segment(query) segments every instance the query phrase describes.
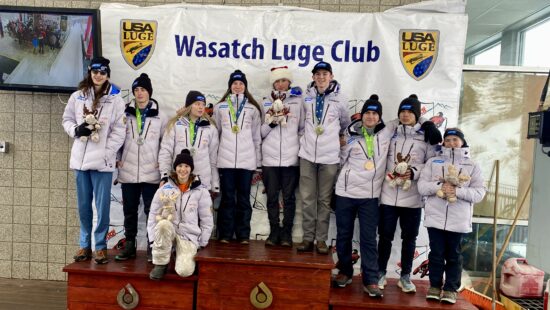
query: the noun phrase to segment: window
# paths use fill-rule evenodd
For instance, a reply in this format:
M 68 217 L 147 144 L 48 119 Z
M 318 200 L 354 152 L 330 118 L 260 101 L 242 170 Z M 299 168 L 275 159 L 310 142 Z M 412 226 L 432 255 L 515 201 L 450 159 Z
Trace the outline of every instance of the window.
M 548 51 L 550 48 L 550 43 L 548 40 L 550 33 L 550 19 L 548 19 L 523 32 L 523 55 L 522 64 L 523 66 L 546 67 L 550 67 L 550 59 L 548 56 Z
M 496 66 L 500 65 L 501 44 L 500 43 L 498 44 L 493 46 L 488 49 L 485 50 L 474 56 L 474 61 L 472 62 L 476 65 L 492 65 Z

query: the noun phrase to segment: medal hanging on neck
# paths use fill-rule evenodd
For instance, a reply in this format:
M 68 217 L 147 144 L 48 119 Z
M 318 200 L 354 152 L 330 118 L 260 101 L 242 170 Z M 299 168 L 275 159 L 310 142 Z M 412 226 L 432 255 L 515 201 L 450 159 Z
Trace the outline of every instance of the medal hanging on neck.
M 142 115 L 140 108 L 136 102 L 136 110 L 135 108 L 136 113 L 136 117 L 138 134 L 137 144 L 139 145 L 143 145 L 145 140 L 142 136 L 143 130 L 144 127 L 147 114 L 151 106 L 151 103 L 148 104 L 144 110 Z
M 314 118 L 315 124 L 315 131 L 317 135 L 321 135 L 324 133 L 324 129 L 321 123 L 322 123 L 322 119 L 324 106 L 324 93 L 323 95 L 317 94 L 316 101 Z
M 238 95 L 236 95 L 237 110 L 236 114 L 232 104 L 231 95 L 228 96 L 229 107 L 232 123 L 233 123 L 232 128 L 232 132 L 236 134 L 240 133 L 240 128 L 237 123 L 238 120 L 241 113 L 244 108 L 246 102 L 246 98 L 243 94 L 243 99 L 239 106 L 238 99 Z
M 196 152 L 196 150 L 194 147 L 196 140 L 197 133 L 198 129 L 198 125 L 199 119 L 195 120 L 197 121 L 192 121 L 190 117 L 189 119 L 189 121 L 190 127 L 189 125 L 190 132 L 191 148 L 189 148 L 189 149 L 191 156 L 194 156 Z
M 367 149 L 367 151 L 363 150 L 367 159 L 364 164 L 364 169 L 367 170 L 371 170 L 375 168 L 375 165 L 373 161 L 374 151 L 373 140 L 373 136 L 369 135 L 366 129 L 362 126 L 361 128 L 365 141 L 365 145 Z

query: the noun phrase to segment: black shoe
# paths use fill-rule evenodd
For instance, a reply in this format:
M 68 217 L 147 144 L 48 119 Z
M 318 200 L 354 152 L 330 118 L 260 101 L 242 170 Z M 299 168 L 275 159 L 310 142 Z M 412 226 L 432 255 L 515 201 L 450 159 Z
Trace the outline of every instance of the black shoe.
M 275 226 L 271 226 L 271 230 L 270 234 L 265 243 L 266 246 L 274 246 L 279 244 L 279 227 Z
M 167 266 L 169 265 L 155 265 L 151 272 L 149 276 L 151 280 L 160 280 L 163 278 L 167 271 Z
M 297 251 L 300 252 L 313 252 L 314 246 L 313 241 L 307 241 L 305 240 L 297 247 Z
M 284 226 L 281 234 L 280 237 L 280 245 L 286 247 L 292 247 L 293 243 L 292 238 L 291 229 L 285 229 Z
M 148 245 L 147 250 L 147 259 L 148 263 L 152 263 L 153 260 L 152 255 L 152 246 L 150 245 Z
M 115 256 L 115 260 L 118 261 L 125 261 L 129 259 L 132 259 L 136 257 L 136 244 L 135 240 L 127 240 L 125 244 L 125 246 L 121 253 Z

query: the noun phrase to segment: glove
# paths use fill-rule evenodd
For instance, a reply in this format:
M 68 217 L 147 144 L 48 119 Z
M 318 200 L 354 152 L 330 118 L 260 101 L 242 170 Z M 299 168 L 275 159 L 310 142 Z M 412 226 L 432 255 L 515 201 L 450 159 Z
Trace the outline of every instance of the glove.
M 273 122 L 269 124 L 270 129 L 271 128 L 274 128 L 278 126 L 278 123 L 273 123 Z
M 425 131 L 424 132 L 424 138 L 425 142 L 429 142 L 430 145 L 435 145 L 441 143 L 443 140 L 441 134 L 441 133 L 437 128 L 434 123 L 430 121 L 425 121 L 421 126 L 421 130 Z
M 88 136 L 90 136 L 92 132 L 91 131 L 91 130 L 85 127 L 89 125 L 85 122 L 84 122 L 75 128 L 75 137 Z

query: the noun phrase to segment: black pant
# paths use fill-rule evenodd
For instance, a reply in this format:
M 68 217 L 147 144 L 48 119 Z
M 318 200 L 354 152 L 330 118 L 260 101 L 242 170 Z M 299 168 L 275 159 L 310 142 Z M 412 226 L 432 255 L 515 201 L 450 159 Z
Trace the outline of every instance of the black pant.
M 155 194 L 159 187 L 159 184 L 143 183 L 124 183 L 120 185 L 122 189 L 123 206 L 124 220 L 125 236 L 127 241 L 135 241 L 137 235 L 138 213 L 140 202 L 140 197 L 143 197 L 144 205 L 144 211 L 147 219 L 150 209 L 151 203 Z
M 279 194 L 282 190 L 283 198 L 283 232 L 291 235 L 294 220 L 296 205 L 295 191 L 298 183 L 299 173 L 299 166 L 292 166 L 290 167 L 263 167 L 263 181 L 267 196 L 267 210 L 270 227 L 279 227 Z
M 462 233 L 447 231 L 429 227 L 428 231 L 430 243 L 429 264 L 429 277 L 431 286 L 439 288 L 443 287 L 443 290 L 456 292 L 459 288 L 461 284 L 462 261 L 461 248 Z M 443 284 L 443 273 L 445 273 L 445 283 Z
M 250 201 L 251 184 L 253 174 L 253 170 L 238 169 L 220 168 L 219 171 L 222 198 L 218 212 L 218 225 L 219 239 L 231 240 L 235 233 L 237 239 L 241 240 L 250 239 L 250 222 L 252 214 L 252 209 Z
M 401 276 L 410 275 L 412 268 L 412 264 L 416 247 L 416 239 L 418 235 L 421 218 L 421 208 L 414 208 L 400 207 L 385 205 L 381 205 L 380 214 L 378 252 L 379 256 L 378 261 L 380 271 L 386 272 L 387 264 L 391 254 L 391 249 L 398 218 L 400 223 L 402 243 L 401 252 Z

